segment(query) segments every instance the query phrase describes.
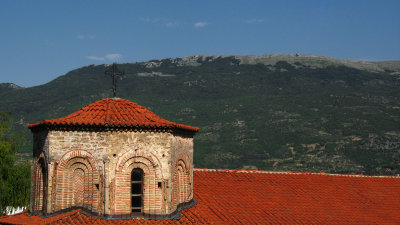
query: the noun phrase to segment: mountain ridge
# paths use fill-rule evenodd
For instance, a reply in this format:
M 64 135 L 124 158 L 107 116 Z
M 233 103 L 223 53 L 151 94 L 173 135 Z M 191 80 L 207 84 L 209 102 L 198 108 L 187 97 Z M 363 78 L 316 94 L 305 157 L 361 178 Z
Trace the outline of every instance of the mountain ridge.
M 117 81 L 117 96 L 140 104 L 162 117 L 174 122 L 200 127 L 200 131 L 195 137 L 195 166 L 207 168 L 257 168 L 267 170 L 282 170 L 345 173 L 386 174 L 400 174 L 400 129 L 399 125 L 400 95 L 400 80 L 395 70 L 364 70 L 340 64 L 325 64 L 319 67 L 304 62 L 279 60 L 274 63 L 241 63 L 240 57 L 230 56 L 194 56 L 187 58 L 152 60 L 144 62 L 119 64 L 118 67 L 125 72 L 123 79 Z M 112 97 L 111 78 L 103 74 L 107 65 L 101 65 L 90 65 L 73 70 L 45 84 L 28 88 L 0 90 L 0 111 L 8 112 L 14 116 L 14 128 L 24 132 L 29 141 L 27 147 L 22 151 L 29 152 L 32 137 L 25 125 L 46 119 L 59 118 L 75 112 L 82 107 L 100 99 Z M 294 60 L 300 56 L 291 56 Z
M 249 55 L 213 55 L 201 54 L 190 56 L 181 57 L 175 58 L 166 58 L 173 60 L 177 62 L 182 61 L 187 63 L 181 65 L 198 65 L 198 61 L 199 59 L 203 61 L 209 59 L 234 57 L 239 60 L 241 64 L 254 64 L 261 63 L 265 65 L 274 65 L 280 61 L 285 61 L 289 63 L 293 64 L 297 62 L 307 65 L 314 66 L 314 68 L 320 68 L 328 66 L 338 66 L 340 65 L 352 67 L 352 68 L 368 70 L 378 72 L 383 72 L 386 70 L 392 70 L 396 74 L 400 74 L 400 60 L 371 61 L 362 60 L 342 59 L 333 58 L 333 57 L 313 55 L 312 54 L 290 53 L 279 53 L 277 54 Z M 150 60 L 145 62 L 151 62 L 158 61 L 160 60 Z
M 353 68 L 375 72 L 387 72 L 393 75 L 400 75 L 400 60 L 384 60 L 378 61 L 347 59 L 342 59 L 326 56 L 322 56 L 310 54 L 294 53 L 278 53 L 274 54 L 252 55 L 245 55 L 231 54 L 227 55 L 209 54 L 198 54 L 190 56 L 177 57 L 173 58 L 155 59 L 144 61 L 121 63 L 124 64 L 143 64 L 148 68 L 157 68 L 162 60 L 169 60 L 173 63 L 175 63 L 179 66 L 199 66 L 201 61 L 211 60 L 219 58 L 234 58 L 240 61 L 239 64 L 251 64 L 249 65 L 260 63 L 266 65 L 274 65 L 280 61 L 285 61 L 296 67 L 296 63 L 300 63 L 313 68 L 323 68 L 329 66 L 347 66 Z M 15 85 L 16 88 L 31 88 L 36 86 L 23 87 L 12 83 L 0 83 L 0 90 L 9 85 Z M 77 69 L 93 66 L 102 66 L 106 67 L 112 64 L 92 64 L 90 65 L 84 66 Z M 47 84 L 45 83 L 40 85 Z

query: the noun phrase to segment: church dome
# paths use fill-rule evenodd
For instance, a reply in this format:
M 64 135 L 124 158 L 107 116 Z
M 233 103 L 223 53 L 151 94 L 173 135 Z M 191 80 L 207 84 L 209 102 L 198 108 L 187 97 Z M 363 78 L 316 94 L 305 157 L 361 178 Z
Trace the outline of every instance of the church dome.
M 172 122 L 158 116 L 143 106 L 125 99 L 119 98 L 108 98 L 106 99 L 102 99 L 84 107 L 77 111 L 67 116 L 56 119 L 51 119 L 28 125 L 29 129 L 34 130 L 43 128 L 52 129 L 78 129 L 89 130 L 93 129 L 106 130 L 112 130 L 135 131 L 147 130 L 157 132 L 172 132 L 176 130 L 180 130 L 192 132 L 197 132 L 200 128 Z

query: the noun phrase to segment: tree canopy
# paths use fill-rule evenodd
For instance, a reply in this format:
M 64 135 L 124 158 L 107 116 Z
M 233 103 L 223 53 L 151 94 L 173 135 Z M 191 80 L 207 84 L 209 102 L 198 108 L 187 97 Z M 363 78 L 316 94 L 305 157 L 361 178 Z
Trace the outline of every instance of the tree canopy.
M 12 121 L 11 117 L 5 113 L 0 112 L 0 215 L 6 214 L 7 207 L 26 207 L 29 205 L 30 187 L 30 165 L 29 161 L 18 161 L 17 154 L 18 149 L 22 146 L 24 139 L 22 134 L 10 132 Z

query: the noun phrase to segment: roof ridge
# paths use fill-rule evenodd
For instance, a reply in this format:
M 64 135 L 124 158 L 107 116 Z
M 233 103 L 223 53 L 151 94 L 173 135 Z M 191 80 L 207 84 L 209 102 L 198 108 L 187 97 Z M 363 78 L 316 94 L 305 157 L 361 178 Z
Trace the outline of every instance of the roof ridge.
M 373 175 L 353 174 L 337 174 L 333 173 L 317 172 L 310 172 L 290 171 L 275 171 L 255 170 L 248 170 L 238 169 L 240 170 L 232 169 L 218 169 L 198 168 L 194 168 L 194 171 L 213 172 L 222 172 L 243 173 L 250 173 L 271 174 L 283 174 L 304 175 L 314 175 L 331 176 L 335 176 L 354 177 L 375 178 L 389 178 L 400 179 L 400 175 L 393 176 L 377 175 Z
M 28 124 L 29 129 L 34 129 L 37 127 L 53 127 L 55 129 L 62 127 L 69 127 L 78 130 L 82 128 L 86 130 L 91 129 L 97 129 L 102 128 L 106 130 L 124 130 L 133 131 L 146 129 L 157 132 L 172 132 L 175 130 L 185 130 L 193 133 L 199 131 L 199 128 L 169 121 L 157 115 L 145 107 L 134 102 L 120 98 L 105 98 L 88 105 L 69 115 L 56 119 L 46 120 L 33 124 Z

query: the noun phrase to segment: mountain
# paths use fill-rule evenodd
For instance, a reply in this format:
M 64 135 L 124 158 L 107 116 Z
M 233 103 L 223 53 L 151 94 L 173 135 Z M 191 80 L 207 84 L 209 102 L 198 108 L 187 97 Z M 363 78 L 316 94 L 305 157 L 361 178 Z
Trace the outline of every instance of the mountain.
M 21 89 L 24 87 L 21 87 L 13 83 L 0 83 L 0 93 L 10 91 L 16 89 Z
M 253 55 L 200 55 L 185 57 L 183 57 L 181 65 L 197 65 L 193 63 L 199 59 L 225 57 L 233 57 L 239 60 L 241 64 L 256 64 L 273 65 L 280 61 L 284 61 L 290 64 L 295 67 L 299 67 L 298 63 L 304 66 L 307 66 L 311 68 L 323 68 L 329 66 L 345 66 L 357 69 L 370 71 L 371 72 L 386 72 L 394 74 L 399 74 L 400 69 L 400 65 L 399 61 L 382 61 L 378 62 L 357 60 L 352 60 L 338 59 L 330 57 L 305 54 L 294 53 L 292 54 L 268 54 L 259 56 Z
M 201 55 L 133 63 L 119 64 L 118 68 L 126 72 L 124 76 L 118 83 L 117 95 L 145 106 L 157 114 L 171 121 L 201 127 L 200 131 L 195 137 L 195 166 L 211 168 L 255 168 L 267 170 L 318 171 L 341 173 L 387 174 L 400 174 L 400 61 L 369 62 L 365 61 L 343 60 L 320 56 L 297 54 L 273 54 L 275 55 L 251 56 L 233 55 L 229 56 Z M 84 106 L 102 98 L 112 97 L 111 78 L 103 74 L 108 65 L 90 65 L 69 72 L 46 84 L 29 88 L 5 89 L 0 84 L 0 111 L 10 112 L 13 116 L 17 130 L 23 130 L 30 142 L 32 138 L 26 127 L 26 123 L 31 123 L 46 119 L 62 117 L 75 111 Z M 32 151 L 30 146 L 22 151 Z

